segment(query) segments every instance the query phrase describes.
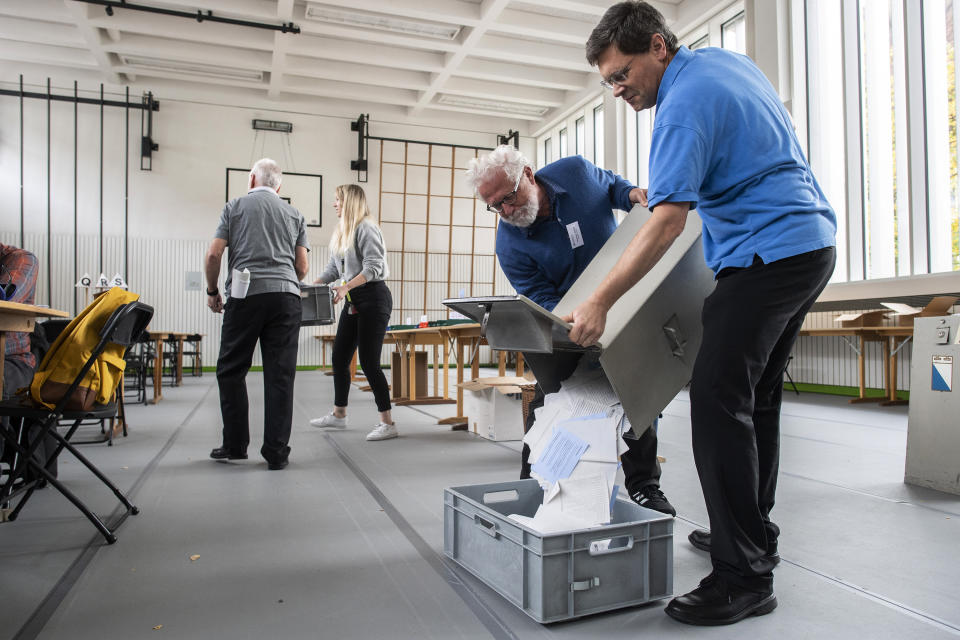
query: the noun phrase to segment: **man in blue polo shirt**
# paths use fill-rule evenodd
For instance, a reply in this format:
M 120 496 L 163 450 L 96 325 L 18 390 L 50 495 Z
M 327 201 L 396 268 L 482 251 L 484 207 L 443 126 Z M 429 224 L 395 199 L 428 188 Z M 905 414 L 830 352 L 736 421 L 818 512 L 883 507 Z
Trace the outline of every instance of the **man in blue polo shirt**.
M 600 338 L 610 306 L 651 269 L 684 228 L 688 211 L 696 208 L 703 222 L 703 244 L 706 262 L 716 272 L 716 289 L 704 302 L 702 344 L 694 366 L 690 390 L 693 450 L 712 530 L 691 533 L 691 543 L 710 550 L 714 570 L 693 591 L 670 601 L 665 612 L 684 623 L 708 625 L 729 624 L 750 615 L 767 614 L 776 607 L 773 579 L 779 529 L 769 518 L 774 502 L 779 456 L 779 418 L 785 366 L 804 317 L 832 274 L 835 260 L 835 215 L 815 179 L 792 128 L 790 117 L 766 77 L 747 57 L 716 48 L 692 50 L 679 46 L 660 13 L 645 2 L 630 1 L 611 6 L 591 34 L 586 46 L 586 59 L 600 70 L 603 84 L 637 111 L 656 106 L 649 164 L 650 183 L 646 196 L 653 213 L 628 246 L 622 258 L 586 302 L 571 313 L 571 340 L 586 346 Z
M 642 197 L 641 190 L 610 171 L 602 170 L 579 156 L 568 157 L 549 164 L 535 173 L 523 155 L 512 146 L 502 145 L 488 155 L 472 160 L 466 174 L 467 183 L 485 202 L 489 211 L 499 214 L 502 222 L 497 229 L 496 253 L 501 267 L 516 291 L 551 311 L 618 226 L 612 209 L 629 211 Z M 621 457 L 625 478 L 625 488 L 630 498 L 642 506 L 675 516 L 676 512 L 658 486 L 661 472 L 657 457 L 656 429 L 648 427 L 638 439 L 625 438 L 630 450 Z M 526 430 L 533 426 L 535 409 L 543 405 L 544 395 L 559 391 L 562 381 L 573 374 L 583 353 L 558 352 L 551 354 L 524 353 L 524 357 L 537 379 L 536 395 L 530 406 Z M 529 447 L 523 445 L 521 478 L 530 478 Z

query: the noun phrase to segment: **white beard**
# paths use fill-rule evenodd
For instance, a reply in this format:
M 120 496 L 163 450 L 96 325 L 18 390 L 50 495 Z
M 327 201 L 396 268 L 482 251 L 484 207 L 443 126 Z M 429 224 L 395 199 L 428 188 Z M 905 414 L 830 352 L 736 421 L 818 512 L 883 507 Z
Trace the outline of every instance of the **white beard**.
M 538 214 L 539 204 L 535 196 L 528 199 L 527 203 L 513 211 L 512 216 L 508 218 L 501 216 L 502 220 L 507 223 L 518 227 L 523 228 L 530 226 L 536 219 Z

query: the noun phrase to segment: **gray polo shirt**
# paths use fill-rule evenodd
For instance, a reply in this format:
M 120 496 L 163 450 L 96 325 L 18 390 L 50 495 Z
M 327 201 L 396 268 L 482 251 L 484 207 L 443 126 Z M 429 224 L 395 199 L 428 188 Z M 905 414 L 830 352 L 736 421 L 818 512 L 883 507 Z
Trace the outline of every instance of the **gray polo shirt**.
M 293 207 L 281 199 L 274 190 L 267 187 L 258 187 L 251 190 L 247 195 L 230 201 L 224 207 L 215 236 L 226 241 L 228 249 L 228 272 L 225 285 L 227 296 L 230 290 L 233 270 L 243 271 L 246 267 L 251 273 L 251 282 L 246 296 L 277 292 L 300 293 L 299 282 L 295 269 L 296 246 L 308 247 L 303 216 Z

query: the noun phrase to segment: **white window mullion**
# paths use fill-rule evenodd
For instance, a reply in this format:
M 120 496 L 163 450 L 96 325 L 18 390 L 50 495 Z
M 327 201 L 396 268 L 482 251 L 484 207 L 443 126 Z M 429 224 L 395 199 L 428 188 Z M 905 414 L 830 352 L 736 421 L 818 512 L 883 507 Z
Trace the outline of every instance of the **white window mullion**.
M 950 176 L 951 168 L 950 164 L 947 74 L 946 27 L 945 23 L 946 9 L 944 0 L 926 0 L 916 10 L 922 13 L 923 28 L 924 78 L 926 104 L 925 119 L 927 138 L 927 187 L 929 238 L 929 273 L 951 271 L 953 259 L 951 225 L 952 213 Z
M 861 149 L 862 112 L 859 97 L 861 93 L 859 40 L 858 34 L 859 7 L 857 2 L 846 2 L 841 4 L 843 56 L 843 78 L 846 145 L 846 161 L 847 177 L 846 181 L 847 271 L 847 281 L 862 280 L 865 276 L 864 221 L 863 210 L 863 160 Z M 812 47 L 807 50 L 812 52 Z
M 906 52 L 906 89 L 909 117 L 909 169 L 910 183 L 915 186 L 911 191 L 911 214 L 910 221 L 912 242 L 910 248 L 912 268 L 910 274 L 924 274 L 929 272 L 928 243 L 927 139 L 924 130 L 925 97 L 922 46 L 922 15 L 919 1 L 909 1 L 905 3 L 904 26 L 905 40 L 909 45 Z
M 906 49 L 904 27 L 903 3 L 892 2 L 892 24 L 891 39 L 893 79 L 895 138 L 895 169 L 896 239 L 895 276 L 910 275 L 911 237 L 910 223 L 911 217 L 911 201 L 910 194 L 914 183 L 910 180 L 909 163 L 909 133 L 916 123 L 908 120 L 908 114 L 906 90 Z
M 865 115 L 862 147 L 865 155 L 866 202 L 865 214 L 867 229 L 867 278 L 895 277 L 894 256 L 894 221 L 893 200 L 894 196 L 893 111 L 891 101 L 890 44 L 890 13 L 888 4 L 875 2 L 861 3 L 862 30 L 861 34 L 862 46 L 863 106 Z

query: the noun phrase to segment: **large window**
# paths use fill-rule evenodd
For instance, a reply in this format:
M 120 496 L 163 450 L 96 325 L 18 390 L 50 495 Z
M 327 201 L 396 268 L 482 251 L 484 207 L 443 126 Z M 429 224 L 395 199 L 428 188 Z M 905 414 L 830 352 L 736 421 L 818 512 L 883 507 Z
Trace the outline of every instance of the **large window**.
M 548 137 L 543 141 L 543 166 L 550 163 L 553 159 L 552 154 L 552 138 Z
M 923 5 L 924 60 L 925 68 L 927 151 L 928 217 L 931 230 L 929 248 L 930 271 L 935 272 L 960 270 L 960 256 L 958 250 L 958 184 L 957 178 L 958 160 L 957 126 L 960 107 L 957 100 L 958 70 L 955 57 L 960 27 L 959 7 L 951 0 L 925 0 Z
M 846 144 L 844 132 L 843 67 L 839 62 L 842 58 L 841 19 L 841 5 L 833 0 L 808 0 L 809 22 L 819 26 L 808 31 L 808 80 L 809 86 L 808 115 L 811 126 L 816 123 L 808 140 L 809 160 L 818 181 L 837 216 L 837 264 L 832 280 L 847 281 L 850 277 L 848 270 L 846 171 Z M 819 64 L 821 60 L 831 64 Z
M 746 53 L 745 26 L 745 17 L 743 11 L 721 25 L 721 46 L 725 49 L 742 53 Z
M 580 117 L 575 122 L 575 154 L 583 155 L 585 151 L 585 125 L 584 118 Z
M 958 219 L 957 70 L 954 60 L 958 17 L 954 15 L 954 0 L 925 0 L 921 3 L 881 0 L 841 3 L 830 0 L 806 0 L 806 23 L 809 153 L 813 170 L 838 214 L 838 267 L 835 279 L 869 279 L 960 270 L 958 251 Z
M 600 167 L 604 167 L 604 116 L 603 105 L 602 103 L 593 108 L 593 121 L 594 125 L 593 130 L 594 135 L 593 146 L 594 156 L 593 163 Z
M 568 129 L 564 128 L 559 131 L 558 137 L 559 147 L 559 151 L 558 158 L 562 158 L 568 156 L 567 134 L 567 130 Z

